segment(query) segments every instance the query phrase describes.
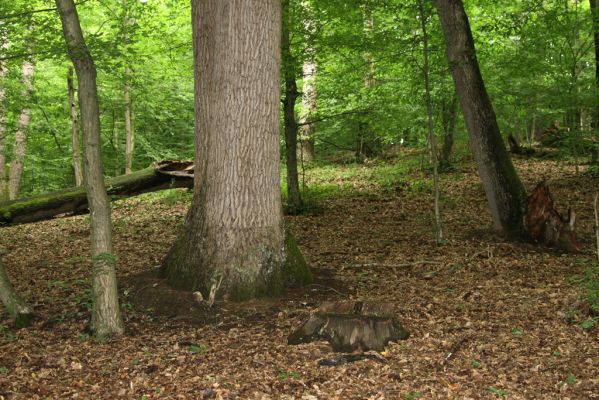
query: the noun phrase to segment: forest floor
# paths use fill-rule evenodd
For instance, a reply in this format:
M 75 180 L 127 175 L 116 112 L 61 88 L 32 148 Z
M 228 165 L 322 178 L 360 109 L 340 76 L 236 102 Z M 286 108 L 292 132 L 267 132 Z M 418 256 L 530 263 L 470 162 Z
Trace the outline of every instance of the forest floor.
M 172 291 L 155 278 L 155 271 L 183 223 L 189 197 L 181 192 L 145 196 L 115 203 L 113 215 L 121 298 L 126 317 L 127 335 L 107 342 L 96 342 L 86 332 L 90 306 L 88 216 L 79 216 L 1 229 L 0 246 L 7 251 L 3 261 L 18 290 L 30 301 L 39 317 L 32 327 L 15 331 L 3 309 L 0 315 L 0 399 L 307 399 L 433 399 L 437 398 L 584 399 L 599 398 L 599 328 L 584 330 L 580 324 L 591 316 L 576 278 L 593 263 L 592 193 L 599 188 L 599 179 L 586 175 L 576 176 L 571 165 L 545 161 L 516 161 L 517 168 L 529 191 L 545 177 L 561 210 L 569 204 L 576 208 L 582 252 L 572 256 L 534 245 L 506 240 L 492 231 L 482 187 L 471 164 L 442 176 L 445 244 L 435 245 L 429 182 L 419 170 L 389 166 L 382 185 L 373 166 L 339 166 L 325 170 L 309 170 L 305 181 L 312 187 L 335 191 L 335 195 L 318 197 L 318 190 L 313 190 L 313 208 L 305 215 L 287 218 L 305 256 L 316 273 L 316 283 L 278 298 L 241 304 L 218 303 L 209 311 L 200 309 L 189 294 Z M 386 361 L 365 360 L 336 367 L 318 366 L 319 359 L 335 357 L 325 342 L 288 346 L 285 337 L 321 302 L 348 298 L 393 301 L 399 318 L 412 335 L 408 340 L 390 344 L 383 354 Z

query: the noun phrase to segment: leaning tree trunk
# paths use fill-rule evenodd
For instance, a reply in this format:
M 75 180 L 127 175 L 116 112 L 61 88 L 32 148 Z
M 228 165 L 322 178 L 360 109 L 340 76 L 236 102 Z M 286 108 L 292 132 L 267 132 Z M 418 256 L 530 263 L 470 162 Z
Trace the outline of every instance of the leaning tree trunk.
M 110 206 L 103 177 L 103 168 L 101 154 L 99 108 L 96 81 L 96 69 L 92 58 L 86 46 L 73 0 L 55 0 L 60 15 L 64 36 L 70 57 L 76 70 L 78 81 L 78 93 L 84 137 L 85 153 L 85 181 L 90 211 L 92 262 L 93 260 L 92 290 L 93 307 L 92 311 L 91 328 L 98 337 L 105 337 L 124 333 L 124 327 L 119 306 L 115 266 L 116 259 L 112 246 L 112 230 Z
M 8 73 L 8 67 L 0 60 L 0 200 L 5 200 L 8 196 L 6 161 L 6 149 L 5 140 L 7 117 L 7 109 L 5 104 L 6 98 L 6 88 L 3 84 Z M 0 52 L 4 53 L 5 50 L 8 49 L 8 40 L 4 37 L 0 36 Z
M 0 258 L 0 299 L 10 315 L 13 319 L 16 327 L 19 328 L 30 325 L 33 318 L 33 311 L 17 293 L 11 283 L 5 270 L 2 260 Z
M 163 263 L 162 272 L 171 285 L 184 289 L 201 291 L 206 299 L 213 290 L 218 298 L 241 300 L 282 291 L 291 260 L 300 267 L 301 256 L 292 240 L 285 242 L 281 206 L 279 174 L 279 106 L 280 96 L 279 77 L 281 0 L 192 0 L 192 24 L 195 63 L 196 135 L 195 183 L 194 198 L 184 228 Z M 309 272 L 304 264 L 300 271 L 309 280 Z M 295 247 L 295 253 L 285 248 L 285 244 Z
M 73 80 L 73 68 L 69 66 L 67 79 L 68 91 L 68 98 L 70 111 L 71 125 L 72 159 L 76 186 L 80 187 L 83 183 L 83 171 L 81 159 L 80 132 L 76 100 L 75 99 L 75 90 Z
M 13 158 L 10 169 L 8 186 L 10 199 L 15 199 L 19 194 L 23 174 L 25 157 L 26 153 L 28 131 L 31 119 L 31 113 L 30 102 L 33 86 L 34 64 L 27 60 L 23 62 L 22 73 L 24 87 L 21 94 L 22 100 L 24 105 L 19 117 L 15 134 L 15 138 L 13 150 Z
M 293 215 L 299 214 L 303 208 L 303 204 L 299 184 L 297 158 L 297 139 L 298 127 L 295 114 L 295 106 L 299 94 L 297 89 L 296 74 L 297 68 L 296 61 L 291 52 L 290 43 L 290 26 L 292 23 L 292 12 L 289 0 L 283 0 L 283 15 L 281 44 L 282 48 L 282 57 L 285 87 L 285 96 L 283 101 L 284 111 L 284 122 L 287 178 L 288 212 Z
M 494 111 L 486 90 L 479 67 L 468 19 L 461 0 L 437 0 L 437 7 L 445 37 L 449 62 L 458 97 L 469 133 L 472 149 L 490 208 L 495 227 L 508 234 L 522 232 L 523 209 L 526 198 L 523 186 L 514 168 L 501 136 Z
M 596 95 L 595 106 L 592 112 L 592 126 L 598 141 L 599 139 L 599 66 L 599 0 L 589 0 L 593 19 L 593 31 L 595 54 L 595 81 Z M 594 148 L 592 150 L 591 159 L 591 163 L 595 164 L 599 162 L 599 143 L 596 143 Z

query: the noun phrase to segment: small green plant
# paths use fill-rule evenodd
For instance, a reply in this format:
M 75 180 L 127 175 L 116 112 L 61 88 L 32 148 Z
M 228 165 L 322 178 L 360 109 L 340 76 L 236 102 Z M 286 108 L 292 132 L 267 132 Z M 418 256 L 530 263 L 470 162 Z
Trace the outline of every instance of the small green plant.
M 1 324 L 0 325 L 0 336 L 4 337 L 5 340 L 10 341 L 14 341 L 16 338 L 15 334 L 7 327 Z
M 561 358 L 562 354 L 560 351 L 554 351 L 553 354 L 554 356 L 559 358 L 560 356 Z
M 208 349 L 206 345 L 200 344 L 198 345 L 190 345 L 188 349 L 189 353 L 194 354 L 200 354 L 205 353 Z
M 519 328 L 513 328 L 511 332 L 513 336 L 522 336 L 523 334 L 523 330 Z
M 594 317 L 596 318 L 589 318 L 581 322 L 579 325 L 582 329 L 589 331 L 593 329 L 599 322 L 599 317 Z
M 279 370 L 277 377 L 280 380 L 299 379 L 301 376 L 298 372 L 294 371 L 291 371 Z
M 131 364 L 135 366 L 135 365 L 139 365 L 141 362 L 139 358 L 134 358 L 131 362 Z
M 0 367 L 0 375 L 4 375 L 8 374 L 8 368 L 4 367 Z
M 416 400 L 421 398 L 422 397 L 422 393 L 417 391 L 411 391 L 401 396 L 405 400 Z
M 565 381 L 559 381 L 557 385 L 562 386 L 566 384 L 571 386 L 572 385 L 576 382 L 576 377 L 574 374 L 570 373 L 569 373 Z
M 481 366 L 481 362 L 478 360 L 472 360 L 471 363 L 472 368 L 479 368 Z
M 490 392 L 496 396 L 497 397 L 503 397 L 507 396 L 507 391 L 493 387 L 489 387 L 488 390 Z

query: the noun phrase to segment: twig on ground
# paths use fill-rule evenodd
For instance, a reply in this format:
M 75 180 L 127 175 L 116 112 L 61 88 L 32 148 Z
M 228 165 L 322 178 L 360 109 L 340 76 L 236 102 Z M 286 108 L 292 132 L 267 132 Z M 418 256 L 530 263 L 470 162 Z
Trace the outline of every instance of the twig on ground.
M 457 353 L 461 348 L 463 345 L 469 338 L 468 336 L 463 336 L 456 342 L 454 344 L 443 360 L 442 364 L 449 362 L 453 358 L 454 358 Z
M 307 286 L 313 286 L 320 287 L 331 290 L 332 291 L 340 295 L 344 296 L 344 294 L 332 287 L 320 284 L 313 283 Z
M 392 268 L 411 267 L 411 266 L 431 264 L 437 265 L 441 265 L 444 263 L 437 261 L 422 260 L 408 263 L 396 264 L 381 264 L 377 263 L 359 264 L 355 264 L 345 265 L 353 268 L 375 267 Z
M 599 193 L 595 194 L 594 202 L 594 206 L 595 224 L 597 247 L 597 258 L 599 262 L 599 212 L 598 207 L 599 197 Z

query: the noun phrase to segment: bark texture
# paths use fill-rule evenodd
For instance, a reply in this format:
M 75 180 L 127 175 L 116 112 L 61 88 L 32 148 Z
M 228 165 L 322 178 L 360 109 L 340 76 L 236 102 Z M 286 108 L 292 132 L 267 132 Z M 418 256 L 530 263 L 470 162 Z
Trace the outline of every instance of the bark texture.
M 0 299 L 13 319 L 17 328 L 28 326 L 31 322 L 33 318 L 33 311 L 17 293 L 11 283 L 5 270 L 2 260 L 0 258 Z
M 85 188 L 81 187 L 73 187 L 62 190 L 0 203 L 0 225 L 10 225 L 35 222 L 50 219 L 59 215 L 88 212 L 89 205 Z M 112 199 L 118 199 L 148 192 L 181 187 L 193 187 L 193 164 L 189 162 L 168 161 L 159 163 L 157 166 L 137 171 L 131 174 L 112 178 L 106 181 L 107 193 Z
M 453 151 L 458 107 L 457 102 L 457 97 L 454 92 L 449 101 L 445 101 L 442 105 L 441 115 L 443 130 L 443 143 L 440 160 L 440 165 L 442 169 L 449 169 L 451 165 L 451 155 Z
M 72 151 L 73 167 L 75 179 L 75 183 L 77 187 L 81 186 L 83 183 L 83 169 L 81 159 L 81 153 L 80 132 L 79 119 L 75 97 L 75 90 L 73 76 L 73 68 L 69 67 L 67 76 L 68 96 L 72 131 L 71 133 Z
M 21 96 L 23 103 L 23 107 L 18 119 L 13 150 L 13 158 L 10 169 L 8 186 L 10 199 L 15 199 L 19 194 L 24 168 L 24 164 L 27 146 L 28 131 L 31 120 L 31 109 L 29 104 L 33 90 L 33 86 L 34 66 L 32 62 L 25 60 L 22 66 L 22 78 L 24 87 L 22 91 Z
M 445 37 L 448 58 L 455 86 L 470 137 L 472 149 L 490 208 L 495 227 L 507 234 L 521 233 L 524 207 L 526 198 L 524 189 L 512 163 L 501 136 L 493 108 L 485 87 L 476 56 L 470 25 L 461 0 L 436 0 L 437 7 Z
M 599 142 L 599 67 L 599 0 L 589 0 L 593 21 L 593 32 L 595 56 L 595 79 L 596 97 L 595 106 L 592 112 L 592 121 L 591 125 Z M 591 163 L 596 165 L 599 161 L 599 144 L 596 143 L 591 152 Z
M 132 120 L 131 95 L 130 92 L 130 70 L 127 66 L 125 69 L 124 84 L 124 101 L 125 113 L 124 117 L 125 121 L 125 174 L 129 174 L 132 170 L 134 150 L 134 134 Z
M 65 39 L 69 55 L 74 65 L 78 80 L 78 92 L 85 146 L 85 180 L 90 212 L 92 261 L 93 265 L 92 282 L 92 291 L 93 305 L 91 323 L 91 327 L 97 337 L 104 337 L 122 334 L 124 330 L 123 322 L 119 306 L 115 267 L 116 259 L 112 246 L 112 230 L 110 206 L 103 177 L 103 168 L 101 154 L 99 108 L 96 81 L 96 68 L 84 40 L 77 12 L 73 0 L 56 0 L 56 5 L 60 15 Z
M 297 88 L 297 62 L 291 52 L 290 41 L 290 26 L 292 23 L 292 12 L 289 0 L 282 0 L 283 14 L 281 45 L 284 77 L 285 96 L 283 100 L 285 144 L 286 154 L 286 162 L 288 203 L 287 207 L 289 213 L 295 215 L 301 213 L 303 206 L 299 184 L 297 154 L 298 130 L 298 126 L 295 113 L 295 107 L 299 94 Z
M 192 0 L 192 21 L 195 64 L 196 134 L 196 159 L 194 199 L 183 230 L 164 261 L 162 273 L 174 287 L 200 291 L 207 299 L 211 290 L 216 290 L 218 298 L 240 300 L 280 292 L 285 284 L 285 275 L 291 261 L 301 259 L 300 252 L 288 252 L 294 241 L 284 239 L 279 177 L 279 133 L 281 0 Z M 299 269 L 299 275 L 309 277 L 305 263 Z

